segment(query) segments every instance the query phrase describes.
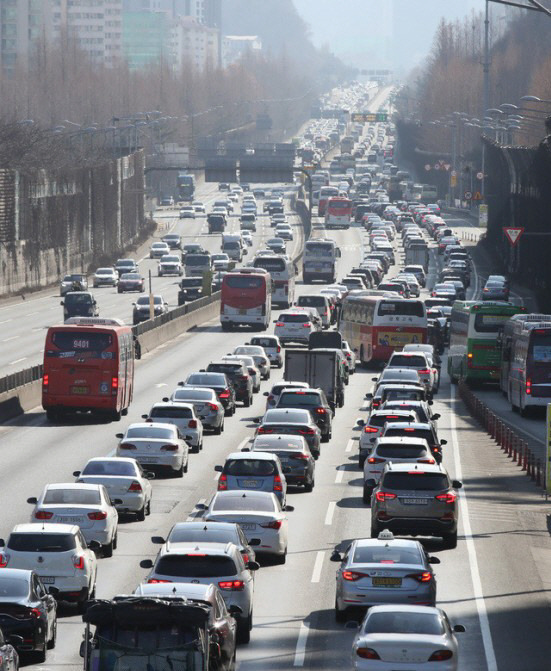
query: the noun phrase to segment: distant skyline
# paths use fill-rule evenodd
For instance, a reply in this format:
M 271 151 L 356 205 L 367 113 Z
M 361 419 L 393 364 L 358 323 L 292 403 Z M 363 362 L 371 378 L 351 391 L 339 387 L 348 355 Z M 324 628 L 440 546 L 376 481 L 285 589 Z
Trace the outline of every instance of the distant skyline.
M 310 27 L 313 42 L 318 46 L 328 45 L 331 51 L 349 65 L 365 68 L 389 67 L 400 73 L 405 73 L 422 62 L 429 53 L 438 24 L 443 15 L 451 20 L 468 16 L 473 11 L 484 11 L 484 0 L 342 0 L 336 4 L 333 0 L 294 0 L 298 12 Z M 501 8 L 494 6 L 492 12 L 504 12 Z

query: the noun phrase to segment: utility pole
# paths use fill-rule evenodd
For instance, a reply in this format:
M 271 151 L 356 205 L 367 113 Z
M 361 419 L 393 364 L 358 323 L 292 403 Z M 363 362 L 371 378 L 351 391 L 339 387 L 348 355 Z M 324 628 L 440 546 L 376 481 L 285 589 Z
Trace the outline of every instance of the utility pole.
M 489 4 L 490 0 L 485 0 L 484 40 L 483 71 L 483 108 L 481 116 L 482 126 L 482 137 L 484 134 L 484 118 L 489 107 L 489 89 L 490 85 L 489 76 L 490 63 L 489 42 Z M 482 139 L 482 168 L 481 193 L 484 200 L 485 198 L 485 182 L 486 160 L 486 145 L 485 147 L 484 136 Z

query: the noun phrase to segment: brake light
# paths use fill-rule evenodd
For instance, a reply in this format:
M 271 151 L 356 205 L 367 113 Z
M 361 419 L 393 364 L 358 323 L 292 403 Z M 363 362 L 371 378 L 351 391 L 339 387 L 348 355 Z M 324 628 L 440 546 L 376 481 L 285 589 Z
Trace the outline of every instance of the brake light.
M 190 420 L 188 424 L 188 428 L 191 428 L 196 429 L 197 427 L 197 420 L 193 419 L 191 420 Z
M 278 530 L 281 528 L 282 524 L 282 520 L 274 520 L 264 524 L 259 525 L 263 528 L 266 528 Z
M 365 574 L 351 571 L 348 571 L 344 570 L 341 574 L 343 579 L 345 580 L 354 582 L 360 579 L 365 576 Z
M 118 389 L 119 385 L 119 380 L 117 376 L 113 376 L 115 377 L 112 377 L 112 381 L 111 385 L 112 391 L 116 391 Z
M 99 511 L 95 512 L 92 512 L 88 513 L 88 518 L 92 520 L 97 521 L 103 520 L 107 518 L 107 512 L 105 511 Z
M 229 390 L 227 389 L 223 391 L 219 394 L 220 399 L 221 398 L 229 398 L 230 394 Z
M 308 455 L 303 453 L 302 453 L 295 455 L 291 455 L 291 458 L 294 459 L 304 460 L 308 460 Z
M 380 659 L 379 655 L 374 649 L 370 648 L 356 648 L 356 655 L 363 659 L 372 659 L 376 660 Z
M 530 378 L 527 378 L 526 381 L 526 393 L 527 395 L 531 395 L 531 387 L 532 383 Z
M 396 494 L 388 492 L 381 491 L 377 491 L 379 492 L 376 492 L 376 500 L 380 502 L 384 502 L 386 500 L 391 500 L 396 498 Z
M 268 434 L 273 433 L 273 430 L 266 427 L 259 427 L 258 431 L 256 432 L 259 434 Z
M 149 579 L 148 582 L 148 584 L 155 584 L 168 583 L 172 583 L 172 581 L 168 580 L 153 579 Z
M 236 590 L 240 591 L 244 589 L 245 583 L 241 580 L 235 580 L 231 581 L 220 581 L 218 584 L 219 588 L 225 590 Z
M 249 375 L 242 375 L 237 378 L 242 381 L 247 381 L 249 379 Z
M 364 432 L 367 433 L 376 433 L 378 432 L 378 428 L 367 426 L 364 427 Z
M 50 519 L 53 517 L 53 512 L 43 511 L 37 511 L 34 516 L 37 519 L 45 520 Z
M 120 449 L 133 450 L 137 449 L 136 448 L 136 446 L 132 444 L 126 443 L 121 443 L 119 446 Z
M 489 292 L 489 289 L 488 288 L 484 288 L 483 291 L 484 292 Z
M 314 435 L 315 433 L 314 429 L 310 428 L 306 429 L 300 429 L 299 432 L 300 434 L 305 435 Z
M 162 450 L 160 451 L 174 452 L 178 450 L 178 445 L 170 444 L 166 444 L 168 445 L 163 445 L 160 449 Z
M 451 504 L 455 503 L 457 496 L 454 492 L 449 492 L 441 494 L 440 494 L 434 497 L 438 500 L 447 504 Z
M 273 491 L 282 491 L 281 477 L 277 475 L 274 477 Z
M 428 660 L 429 662 L 434 661 L 443 661 L 451 659 L 453 656 L 453 652 L 449 650 L 438 650 L 431 655 Z
M 42 612 L 37 608 L 29 608 L 27 611 L 30 616 L 36 618 L 40 618 L 42 614 Z
M 209 409 L 213 411 L 217 411 L 218 410 L 218 406 L 212 403 L 207 403 Z
M 276 322 L 276 327 L 282 327 L 284 326 L 284 322 Z
M 247 553 L 243 553 L 242 556 L 245 564 L 247 564 L 248 563 L 250 559 L 248 554 Z
M 225 474 L 221 474 L 218 480 L 218 490 L 220 491 L 227 490 L 227 477 Z
M 140 483 L 136 481 L 135 481 L 133 482 L 132 482 L 128 490 L 130 492 L 141 492 L 142 490 L 142 488 Z
M 279 346 L 277 346 L 277 353 L 280 353 L 281 351 L 281 347 Z
M 373 400 L 372 403 L 373 408 L 377 409 L 380 406 L 381 402 L 380 400 Z
M 435 464 L 435 460 L 431 458 L 426 458 L 428 459 L 419 459 L 418 458 L 417 463 L 431 464 Z
M 85 566 L 84 562 L 84 558 L 83 556 L 75 555 L 73 558 L 73 563 L 75 568 L 79 570 L 84 570 Z
M 8 564 L 9 560 L 9 556 L 4 554 L 0 554 L 0 568 L 6 568 Z
M 432 573 L 428 571 L 425 571 L 421 573 L 416 573 L 407 575 L 406 577 L 412 578 L 416 580 L 421 583 L 426 583 L 431 581 L 432 577 Z
M 309 328 L 310 327 L 310 323 L 309 322 L 307 323 L 303 323 L 303 325 L 302 326 L 306 328 Z
M 409 427 L 405 427 L 404 430 L 406 432 L 413 432 L 416 430 L 413 428 Z
M 421 374 L 430 374 L 431 372 L 431 370 L 427 368 L 428 369 L 422 369 L 418 370 L 418 373 Z
M 318 414 L 325 415 L 326 413 L 326 412 L 325 408 L 317 408 L 316 411 Z
M 43 377 L 43 387 L 46 387 L 46 389 L 49 385 L 49 376 L 48 374 L 44 374 Z

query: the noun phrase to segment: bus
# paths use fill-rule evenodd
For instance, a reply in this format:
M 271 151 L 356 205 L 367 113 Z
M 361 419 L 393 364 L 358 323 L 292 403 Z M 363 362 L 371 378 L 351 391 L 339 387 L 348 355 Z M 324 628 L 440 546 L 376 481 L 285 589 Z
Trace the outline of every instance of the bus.
M 551 315 L 526 315 L 526 320 L 516 321 L 513 325 L 510 343 L 506 347 L 502 341 L 501 356 L 510 362 L 507 385 L 507 396 L 513 410 L 518 408 L 521 415 L 525 415 L 528 407 L 536 406 L 545 407 L 551 402 Z
M 72 317 L 62 325 L 50 327 L 47 332 L 44 353 L 42 392 L 42 404 L 48 419 L 54 421 L 63 415 L 74 413 L 95 413 L 110 417 L 117 422 L 126 413 L 133 397 L 135 352 L 132 328 L 117 319 Z
M 181 172 L 178 175 L 178 189 L 179 199 L 185 201 L 189 201 L 193 200 L 194 195 L 195 191 L 195 180 L 194 175 Z
M 280 307 L 289 308 L 293 303 L 295 299 L 295 280 L 296 270 L 292 261 L 285 257 L 274 254 L 270 256 L 266 255 L 254 257 L 252 264 L 252 268 L 263 269 L 268 271 L 271 277 L 272 285 L 272 304 Z
M 434 203 L 438 198 L 438 192 L 436 187 L 431 185 L 421 184 L 414 184 L 412 188 L 412 192 L 413 200 L 419 201 L 424 204 L 430 203 Z
M 339 189 L 334 186 L 322 186 L 319 191 L 318 202 L 318 216 L 324 216 L 329 198 L 339 196 Z
M 448 358 L 448 373 L 453 384 L 461 380 L 471 384 L 486 382 L 498 382 L 500 374 L 500 348 L 497 342 L 507 320 L 516 314 L 526 312 L 526 308 L 499 301 L 455 301 L 451 312 L 450 331 L 450 342 Z
M 270 323 L 270 318 L 272 299 L 272 293 L 271 278 L 267 270 L 260 268 L 245 268 L 235 270 L 225 274 L 222 280 L 220 318 L 222 330 L 227 331 L 244 325 L 249 326 L 256 330 L 265 331 Z
M 347 229 L 349 228 L 353 210 L 352 202 L 349 198 L 343 197 L 330 197 L 327 202 L 325 214 L 325 224 L 326 228 L 342 228 Z
M 320 237 L 306 241 L 304 246 L 303 263 L 303 281 L 306 285 L 316 280 L 320 280 L 330 284 L 336 281 L 337 259 L 342 255 L 334 240 L 326 239 Z
M 394 351 L 401 350 L 406 344 L 427 342 L 427 331 L 428 327 L 425 303 L 420 300 L 406 299 L 372 295 L 362 292 L 358 294 L 349 294 L 343 302 L 339 325 L 339 330 L 362 364 L 377 364 L 386 362 Z

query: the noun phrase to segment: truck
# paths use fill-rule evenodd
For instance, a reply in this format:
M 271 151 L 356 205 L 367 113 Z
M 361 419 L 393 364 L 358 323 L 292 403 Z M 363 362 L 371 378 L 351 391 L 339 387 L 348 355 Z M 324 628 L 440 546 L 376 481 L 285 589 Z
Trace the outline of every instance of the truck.
M 429 250 L 427 244 L 422 242 L 413 242 L 405 249 L 405 265 L 422 265 L 425 271 L 428 272 L 429 260 Z
M 178 191 L 179 199 L 185 201 L 189 201 L 193 200 L 195 192 L 195 180 L 194 175 L 181 172 L 178 175 Z
M 311 239 L 306 242 L 304 247 L 303 262 L 303 280 L 305 284 L 311 283 L 315 281 L 320 281 L 331 284 L 335 282 L 337 259 L 342 255 L 334 240 L 326 239 Z
M 84 660 L 84 671 L 189 671 L 216 671 L 228 668 L 220 662 L 220 647 L 216 633 L 209 623 L 211 606 L 206 602 L 192 601 L 179 597 L 168 597 L 118 596 L 111 600 L 90 600 L 82 617 L 86 627 L 80 653 Z
M 284 379 L 288 381 L 301 381 L 306 382 L 313 388 L 319 388 L 323 390 L 332 408 L 344 406 L 344 383 L 341 373 L 340 361 L 336 350 L 328 349 L 285 349 L 285 360 Z

